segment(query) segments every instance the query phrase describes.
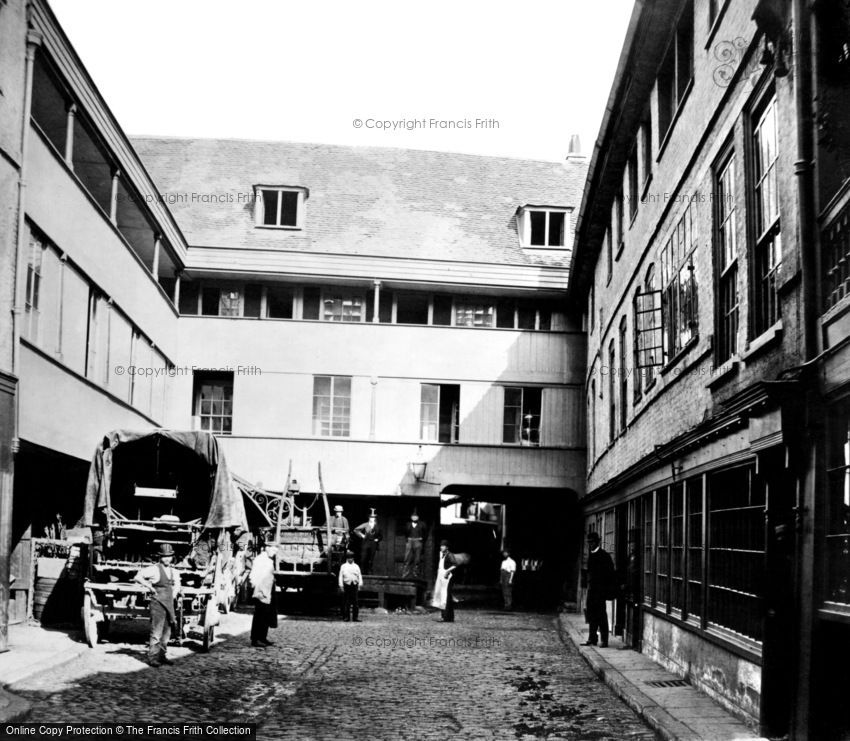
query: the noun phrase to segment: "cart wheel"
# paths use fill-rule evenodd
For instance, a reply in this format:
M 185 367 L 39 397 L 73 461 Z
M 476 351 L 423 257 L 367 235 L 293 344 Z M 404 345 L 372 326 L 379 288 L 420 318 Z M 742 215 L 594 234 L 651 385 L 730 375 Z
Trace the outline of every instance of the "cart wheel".
M 214 633 L 215 629 L 213 625 L 209 627 L 204 629 L 203 637 L 202 648 L 204 652 L 209 652 L 214 640 Z
M 99 635 L 98 625 L 94 615 L 91 596 L 85 593 L 82 611 L 82 620 L 86 639 L 90 647 L 95 647 L 98 641 Z

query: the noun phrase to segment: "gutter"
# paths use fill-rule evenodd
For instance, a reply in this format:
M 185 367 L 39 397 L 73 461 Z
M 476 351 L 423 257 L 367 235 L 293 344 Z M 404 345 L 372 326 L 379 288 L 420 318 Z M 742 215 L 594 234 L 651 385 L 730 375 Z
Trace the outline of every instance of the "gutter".
M 632 12 L 609 96 L 588 166 L 584 189 L 574 232 L 574 243 L 569 268 L 570 279 L 567 294 L 568 300 L 577 300 L 575 282 L 572 277 L 577 275 L 576 268 L 583 241 L 585 227 L 588 222 L 587 214 L 593 204 L 593 198 L 604 161 L 603 152 L 603 145 L 611 135 L 613 118 L 620 112 L 619 99 L 629 65 L 631 54 L 636 38 L 646 0 L 635 0 Z
M 12 374 L 18 376 L 20 371 L 20 351 L 21 331 L 25 307 L 27 282 L 26 267 L 27 263 L 26 252 L 27 247 L 25 218 L 26 200 L 28 151 L 33 82 L 34 60 L 36 50 L 42 43 L 41 33 L 29 30 L 27 34 L 24 88 L 24 98 L 21 139 L 21 162 L 18 186 L 16 252 L 14 265 L 15 287 L 15 299 L 13 311 L 13 341 Z M 16 407 L 13 434 L 13 452 L 17 452 L 20 404 L 20 396 L 16 393 Z

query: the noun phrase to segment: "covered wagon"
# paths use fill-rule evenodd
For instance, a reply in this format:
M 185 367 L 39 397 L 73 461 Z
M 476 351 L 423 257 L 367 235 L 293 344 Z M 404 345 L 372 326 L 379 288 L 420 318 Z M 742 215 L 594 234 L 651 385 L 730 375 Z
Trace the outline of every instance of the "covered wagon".
M 120 430 L 106 434 L 96 449 L 88 477 L 83 524 L 92 529 L 92 540 L 88 577 L 85 582 L 82 618 L 87 640 L 92 646 L 121 620 L 148 620 L 150 595 L 133 580 L 139 569 L 154 561 L 158 548 L 167 543 L 175 552 L 174 566 L 180 575 L 181 593 L 175 604 L 180 638 L 197 637 L 207 650 L 211 645 L 220 610 L 227 611 L 235 598 L 237 583 L 244 572 L 245 551 L 239 548 L 247 526 L 242 492 L 236 487 L 215 437 L 209 433 L 160 430 L 140 432 Z

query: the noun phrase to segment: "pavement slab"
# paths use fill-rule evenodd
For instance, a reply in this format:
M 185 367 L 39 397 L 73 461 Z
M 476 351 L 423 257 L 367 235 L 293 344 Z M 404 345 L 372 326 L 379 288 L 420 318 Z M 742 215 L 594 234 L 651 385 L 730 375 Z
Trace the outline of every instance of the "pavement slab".
M 625 649 L 613 638 L 608 648 L 603 648 L 581 646 L 587 629 L 582 615 L 561 612 L 558 624 L 566 641 L 575 646 L 595 672 L 600 677 L 666 741 L 766 741 L 744 722 L 691 684 L 684 687 L 651 687 L 647 682 L 682 678 L 665 670 L 646 656 L 636 651 Z

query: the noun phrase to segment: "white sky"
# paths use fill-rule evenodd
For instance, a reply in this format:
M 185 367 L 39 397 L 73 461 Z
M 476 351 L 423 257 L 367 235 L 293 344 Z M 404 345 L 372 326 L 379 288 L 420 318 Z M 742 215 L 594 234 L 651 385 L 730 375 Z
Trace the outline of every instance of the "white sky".
M 560 161 L 566 154 L 571 133 L 579 133 L 584 151 L 589 154 L 598 131 L 631 10 L 632 0 L 452 0 L 432 0 L 415 4 L 398 0 L 255 0 L 251 2 L 211 0 L 50 0 L 56 15 L 119 122 L 129 134 L 249 138 L 441 150 Z M 496 119 L 499 128 L 436 129 L 427 124 L 429 120 Z M 385 130 L 370 127 L 370 120 L 424 119 L 429 128 Z M 364 123 L 359 130 L 352 123 L 357 117 Z

